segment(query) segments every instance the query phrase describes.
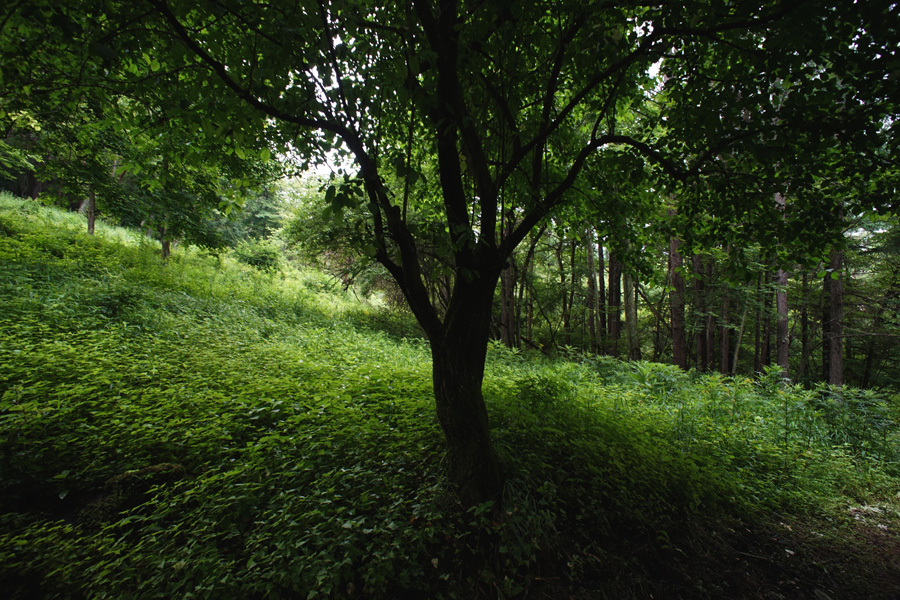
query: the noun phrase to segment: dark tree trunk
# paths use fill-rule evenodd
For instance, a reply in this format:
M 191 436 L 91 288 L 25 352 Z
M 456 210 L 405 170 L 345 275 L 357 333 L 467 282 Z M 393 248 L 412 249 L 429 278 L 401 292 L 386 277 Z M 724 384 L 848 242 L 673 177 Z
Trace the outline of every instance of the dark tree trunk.
M 595 262 L 595 248 L 593 230 L 588 229 L 586 237 L 587 242 L 586 246 L 587 254 L 588 284 L 588 294 L 587 301 L 588 313 L 589 345 L 592 352 L 599 349 L 597 342 L 598 338 L 597 331 L 597 276 Z
M 827 342 L 828 366 L 828 383 L 837 386 L 843 385 L 842 327 L 843 323 L 843 296 L 842 273 L 843 253 L 837 250 L 832 252 L 830 267 L 831 273 L 825 277 L 830 279 L 828 300 L 829 312 L 829 324 Z
M 605 345 L 607 337 L 607 298 L 606 287 L 604 250 L 601 239 L 598 244 L 597 264 L 598 280 L 598 295 L 597 299 L 598 307 L 598 329 L 597 346 L 599 354 L 605 352 Z
M 673 363 L 682 369 L 687 369 L 687 351 L 685 325 L 685 285 L 682 273 L 683 267 L 683 258 L 679 251 L 680 241 L 672 237 L 670 241 L 669 264 L 670 282 L 672 289 L 670 295 L 671 313 L 671 325 L 673 348 Z
M 720 372 L 725 375 L 730 374 L 730 334 L 729 319 L 730 301 L 726 295 L 723 301 L 720 330 Z
M 161 253 L 163 262 L 167 261 L 170 255 L 171 251 L 171 239 L 167 235 L 167 227 L 163 226 L 160 231 Z
M 772 336 L 772 331 L 771 318 L 773 307 L 773 295 L 769 285 L 769 275 L 767 271 L 764 275 L 764 298 L 765 296 L 764 311 L 763 339 L 762 348 L 762 366 L 765 367 L 771 365 L 772 346 L 771 342 Z
M 438 419 L 447 442 L 447 462 L 449 479 L 457 486 L 461 501 L 469 506 L 489 500 L 499 500 L 503 484 L 499 462 L 490 440 L 488 416 L 482 392 L 482 387 L 494 288 L 497 282 L 491 281 L 458 282 L 440 335 L 431 340 L 433 365 L 433 379 Z
M 790 375 L 789 370 L 789 337 L 787 293 L 786 288 L 788 279 L 787 274 L 784 270 L 779 269 L 776 275 L 776 311 L 777 315 L 776 332 L 776 348 L 777 364 L 781 369 L 783 378 L 788 379 Z
M 637 299 L 636 286 L 633 277 L 626 271 L 623 276 L 624 294 L 624 305 L 626 329 L 626 335 L 628 346 L 628 359 L 633 361 L 642 360 L 641 351 L 637 325 Z
M 608 300 L 608 335 L 607 354 L 611 356 L 618 356 L 618 345 L 621 334 L 621 284 L 622 264 L 616 255 L 610 252 L 608 263 L 609 275 L 607 292 Z
M 822 293 L 822 368 L 821 378 L 824 382 L 828 383 L 830 374 L 830 364 L 831 324 L 832 319 L 830 299 L 832 279 L 827 272 L 823 280 Z
M 754 373 L 758 373 L 762 372 L 762 351 L 761 347 L 762 335 L 762 311 L 761 294 L 764 274 L 760 273 L 757 279 L 756 297 L 757 299 L 756 309 L 755 328 L 754 359 Z
M 797 374 L 797 379 L 802 380 L 805 375 L 808 368 L 810 342 L 809 337 L 808 290 L 809 286 L 808 275 L 805 271 L 801 278 L 801 297 L 800 320 L 801 356 Z
M 697 368 L 704 372 L 709 370 L 708 353 L 707 343 L 708 339 L 706 328 L 706 315 L 707 311 L 705 293 L 705 272 L 703 264 L 702 257 L 695 254 L 692 258 L 692 269 L 694 276 L 694 311 L 696 315 L 695 321 L 698 325 L 695 337 L 696 359 Z
M 559 290 L 561 305 L 561 315 L 563 334 L 563 344 L 569 344 L 569 330 L 571 318 L 570 314 L 569 297 L 567 282 L 568 281 L 563 254 L 565 246 L 564 242 L 560 240 L 556 250 L 557 265 L 559 270 Z
M 516 309 L 515 305 L 517 270 L 513 257 L 508 262 L 509 266 L 502 271 L 500 288 L 501 294 L 501 309 L 500 326 L 501 342 L 510 348 L 517 347 L 518 331 L 516 319 Z

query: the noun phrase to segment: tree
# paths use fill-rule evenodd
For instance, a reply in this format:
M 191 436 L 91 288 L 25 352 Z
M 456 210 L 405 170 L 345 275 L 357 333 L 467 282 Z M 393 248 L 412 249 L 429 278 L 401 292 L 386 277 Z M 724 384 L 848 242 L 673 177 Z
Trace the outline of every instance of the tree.
M 92 0 L 66 3 L 37 1 L 10 6 L 2 20 L 3 85 L 33 80 L 25 95 L 51 93 L 61 85 L 96 85 L 165 107 L 165 117 L 192 132 L 195 146 L 242 150 L 249 140 L 264 140 L 308 161 L 334 152 L 355 161 L 341 185 L 330 188 L 326 195 L 336 211 L 365 205 L 367 249 L 395 279 L 431 343 L 436 411 L 447 442 L 449 475 L 467 504 L 500 498 L 502 471 L 490 440 L 488 414 L 481 391 L 495 288 L 516 247 L 569 198 L 585 167 L 612 150 L 650 161 L 673 181 L 696 182 L 711 166 L 723 170 L 739 148 L 754 148 L 760 164 L 774 170 L 791 168 L 780 160 L 827 141 L 849 119 L 864 129 L 879 115 L 887 86 L 870 74 L 894 32 L 868 2 L 839 7 L 819 2 L 762 2 L 615 3 L 418 0 L 377 5 L 366 0 L 272 1 L 264 4 L 223 0 L 193 2 Z M 438 252 L 451 286 L 446 307 L 436 305 L 423 276 L 426 250 Z M 845 103 L 846 114 L 809 128 L 809 101 L 822 106 L 846 97 L 847 82 L 873 84 Z M 438 238 L 413 226 L 415 213 L 426 212 L 443 225 Z M 38 68 L 5 59 L 23 47 L 31 60 L 65 68 Z M 431 163 L 435 195 L 416 188 Z M 417 162 L 408 140 L 422 144 L 432 161 Z M 41 55 L 41 38 L 72 43 Z M 409 183 L 400 194 L 388 184 L 395 177 Z M 755 212 L 754 194 L 737 205 Z M 746 123 L 746 112 L 773 116 Z M 707 210 L 734 210 L 726 204 L 707 205 Z M 866 39 L 847 46 L 862 30 Z M 91 67 L 73 71 L 70 63 Z

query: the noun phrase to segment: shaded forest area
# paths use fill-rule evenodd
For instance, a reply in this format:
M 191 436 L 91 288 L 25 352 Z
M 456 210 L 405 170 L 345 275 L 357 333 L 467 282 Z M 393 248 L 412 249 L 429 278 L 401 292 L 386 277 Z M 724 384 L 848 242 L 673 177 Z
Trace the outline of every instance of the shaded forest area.
M 505 0 L 267 0 L 29 0 L 0 8 L 0 186 L 20 197 L 2 195 L 3 311 L 3 578 L 22 598 L 44 592 L 63 597 L 398 597 L 597 597 L 891 597 L 896 594 L 898 288 L 900 137 L 900 11 L 893 0 L 693 0 L 678 3 Z
M 283 263 L 275 268 L 248 265 L 245 249 L 218 254 L 181 246 L 162 264 L 161 245 L 140 232 L 98 223 L 94 236 L 85 234 L 85 217 L 0 194 L 0 586 L 10 598 L 512 598 L 895 598 L 900 589 L 897 396 L 854 389 L 785 385 L 777 368 L 757 380 L 683 371 L 671 365 L 577 353 L 567 358 L 517 352 L 497 341 L 489 348 L 485 384 L 494 440 L 506 475 L 502 514 L 487 504 L 467 508 L 445 476 L 443 436 L 433 408 L 430 350 L 409 315 L 360 301 L 324 273 Z

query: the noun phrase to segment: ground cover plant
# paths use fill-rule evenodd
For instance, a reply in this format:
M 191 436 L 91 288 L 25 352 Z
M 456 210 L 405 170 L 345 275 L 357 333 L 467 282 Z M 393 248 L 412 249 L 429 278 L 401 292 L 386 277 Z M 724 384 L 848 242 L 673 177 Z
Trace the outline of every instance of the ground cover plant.
M 498 452 L 507 475 L 502 506 L 488 503 L 465 509 L 445 480 L 443 438 L 434 414 L 429 349 L 408 317 L 359 301 L 323 275 L 279 263 L 263 270 L 234 257 L 179 247 L 164 265 L 154 244 L 132 231 L 98 225 L 96 236 L 86 236 L 80 217 L 2 195 L 0 215 L 0 585 L 12 598 L 650 598 L 893 598 L 900 592 L 898 398 L 886 392 L 784 385 L 775 371 L 755 380 L 683 372 L 674 367 L 565 353 L 554 358 L 490 346 L 484 390 Z

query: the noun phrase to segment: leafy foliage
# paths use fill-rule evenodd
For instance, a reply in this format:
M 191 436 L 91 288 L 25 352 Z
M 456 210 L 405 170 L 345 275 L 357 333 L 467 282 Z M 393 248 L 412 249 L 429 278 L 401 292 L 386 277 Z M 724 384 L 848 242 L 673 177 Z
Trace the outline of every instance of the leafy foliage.
M 552 580 L 588 595 L 636 596 L 676 589 L 683 598 L 729 595 L 721 572 L 699 572 L 685 556 L 705 557 L 736 522 L 818 518 L 821 530 L 856 524 L 862 507 L 896 511 L 898 437 L 896 400 L 876 393 L 785 386 L 774 371 L 759 381 L 684 373 L 673 367 L 577 355 L 552 360 L 525 355 L 497 344 L 489 348 L 485 389 L 501 460 L 509 473 L 501 513 L 490 504 L 461 507 L 442 476 L 443 444 L 432 406 L 429 348 L 407 323 L 340 293 L 324 275 L 284 267 L 284 278 L 274 279 L 230 259 L 184 248 L 164 267 L 145 238 L 100 224 L 95 238 L 81 233 L 80 217 L 2 196 L 0 211 L 0 583 L 13 598 L 123 598 L 446 597 L 553 595 Z M 827 592 L 840 597 L 879 597 L 878 581 L 895 572 L 863 572 L 830 582 Z

